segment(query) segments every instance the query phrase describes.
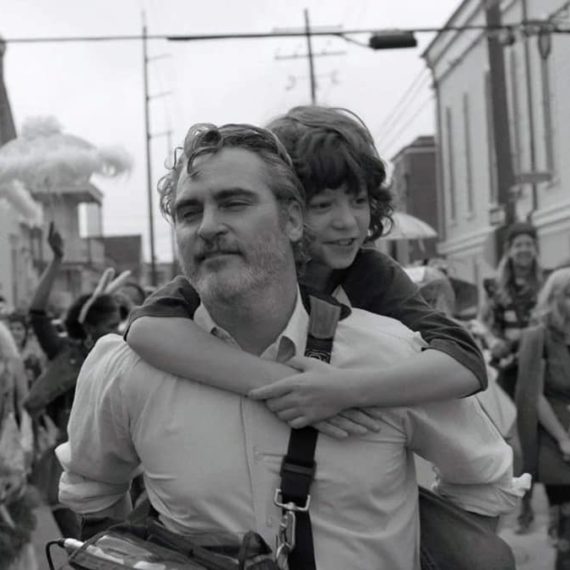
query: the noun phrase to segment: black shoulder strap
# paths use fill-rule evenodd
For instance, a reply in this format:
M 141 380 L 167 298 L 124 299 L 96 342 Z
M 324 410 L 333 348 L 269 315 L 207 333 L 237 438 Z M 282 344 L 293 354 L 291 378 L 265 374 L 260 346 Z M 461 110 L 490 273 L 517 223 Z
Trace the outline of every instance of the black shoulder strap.
M 287 454 L 283 458 L 281 469 L 281 488 L 276 497 L 276 502 L 282 507 L 284 516 L 293 514 L 295 522 L 293 526 L 295 538 L 294 547 L 288 556 L 289 568 L 296 570 L 316 570 L 313 540 L 309 513 L 310 497 L 309 491 L 316 471 L 316 464 L 314 459 L 318 435 L 318 431 L 313 426 L 300 429 L 291 429 Z M 342 305 L 324 298 L 309 295 L 310 312 L 309 327 L 305 352 L 305 356 L 316 358 L 326 362 L 330 361 L 334 337 L 338 320 L 341 318 Z

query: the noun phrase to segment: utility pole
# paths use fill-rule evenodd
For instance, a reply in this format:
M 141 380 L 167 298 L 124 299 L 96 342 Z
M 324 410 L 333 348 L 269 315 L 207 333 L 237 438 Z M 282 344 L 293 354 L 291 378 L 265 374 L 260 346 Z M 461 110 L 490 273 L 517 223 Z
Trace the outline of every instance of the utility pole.
M 489 32 L 487 35 L 493 126 L 495 146 L 494 150 L 496 157 L 496 172 L 498 188 L 498 201 L 504 212 L 504 226 L 508 226 L 516 220 L 516 205 L 513 191 L 514 177 L 512 161 L 507 94 L 503 47 L 498 33 Z M 500 29 L 502 17 L 499 0 L 484 0 L 486 21 L 487 26 L 492 29 Z M 497 235 L 499 242 L 501 231 Z
M 274 56 L 276 60 L 285 60 L 307 58 L 309 67 L 310 95 L 312 105 L 317 104 L 317 75 L 315 71 L 315 66 L 314 61 L 316 57 L 344 55 L 346 51 L 322 51 L 318 53 L 314 53 L 312 43 L 312 38 L 315 34 L 310 24 L 308 9 L 304 9 L 304 15 L 305 23 L 304 32 L 307 42 L 307 52 L 303 54 L 296 54 L 283 56 L 279 55 Z M 282 29 L 281 31 L 285 33 L 292 33 L 296 31 L 295 29 Z M 337 33 L 341 33 L 340 27 Z M 293 84 L 294 86 L 294 77 Z
M 532 74 L 530 50 L 530 37 L 525 33 L 524 44 L 524 54 L 526 82 L 527 108 L 529 127 L 528 126 L 529 144 L 530 172 L 536 172 L 536 161 L 534 111 L 534 106 L 532 82 Z M 532 213 L 538 208 L 538 195 L 536 183 L 532 183 Z M 528 7 L 527 0 L 522 0 L 522 18 L 524 23 L 528 22 Z
M 155 244 L 153 201 L 152 174 L 151 155 L 150 111 L 149 106 L 150 101 L 148 85 L 148 64 L 149 60 L 147 50 L 147 33 L 146 16 L 143 11 L 142 45 L 143 47 L 143 79 L 144 101 L 145 143 L 146 141 L 146 166 L 147 188 L 148 216 L 150 249 L 151 285 L 157 287 L 157 272 L 156 267 Z
M 311 102 L 314 106 L 317 100 L 316 97 L 316 87 L 314 65 L 312 48 L 311 31 L 310 25 L 309 14 L 308 9 L 304 9 L 305 29 L 306 36 L 307 42 L 307 55 L 309 66 L 310 85 L 311 93 Z

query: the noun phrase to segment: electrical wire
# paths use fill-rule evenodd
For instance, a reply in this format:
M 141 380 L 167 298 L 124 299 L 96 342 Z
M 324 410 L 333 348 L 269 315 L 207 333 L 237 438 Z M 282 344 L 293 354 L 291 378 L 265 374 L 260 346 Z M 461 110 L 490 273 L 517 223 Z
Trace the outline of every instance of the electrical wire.
M 394 29 L 387 30 L 377 28 L 344 30 L 340 32 L 336 29 L 321 30 L 313 29 L 310 34 L 316 37 L 320 36 L 343 37 L 348 35 L 369 34 L 379 34 L 410 33 L 414 34 L 431 33 L 442 33 L 448 31 L 460 32 L 474 30 L 491 32 L 506 31 L 512 31 L 528 27 L 527 23 L 522 22 L 499 25 L 501 26 L 473 25 Z M 307 33 L 303 30 L 298 31 L 229 33 L 223 34 L 202 34 L 188 35 L 164 34 L 147 34 L 147 40 L 188 41 L 198 41 L 236 39 L 259 39 L 293 37 L 305 37 Z M 62 43 L 85 42 L 124 41 L 140 41 L 144 38 L 140 33 L 131 35 L 120 35 L 110 36 L 106 35 L 90 36 L 68 36 L 3 38 L 3 43 Z M 544 22 L 544 26 L 552 33 L 570 34 L 570 28 L 564 28 L 557 26 L 552 26 L 551 22 Z M 532 22 L 533 29 L 541 25 L 541 21 Z
M 381 153 L 385 156 L 389 155 L 388 151 L 399 141 L 401 136 L 421 112 L 425 111 L 426 104 L 431 103 L 435 98 L 432 93 L 426 100 L 422 101 L 422 103 L 409 119 L 405 123 L 401 125 L 400 129 L 390 138 L 388 142 L 381 141 L 379 145 L 383 148 Z
M 429 81 L 429 75 L 426 68 L 423 68 L 416 76 L 384 120 L 378 128 L 372 132 L 378 133 L 378 136 L 389 137 L 390 132 L 393 128 L 396 120 L 399 119 L 403 109 L 407 110 L 404 104 L 408 105 L 413 102 L 420 90 L 420 88 L 424 88 L 426 81 Z

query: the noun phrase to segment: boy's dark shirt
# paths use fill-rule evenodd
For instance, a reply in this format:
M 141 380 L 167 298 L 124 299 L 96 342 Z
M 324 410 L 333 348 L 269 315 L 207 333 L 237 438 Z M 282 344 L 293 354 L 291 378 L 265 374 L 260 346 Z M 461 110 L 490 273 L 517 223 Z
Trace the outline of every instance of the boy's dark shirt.
M 477 378 L 483 391 L 487 386 L 487 377 L 485 364 L 479 349 L 468 331 L 441 313 L 434 311 L 423 299 L 418 289 L 398 263 L 385 254 L 373 249 L 362 249 L 358 254 L 353 264 L 346 270 L 337 273 L 337 279 L 354 307 L 396 319 L 414 331 L 419 332 L 431 348 L 446 353 L 471 371 Z M 200 303 L 200 299 L 185 277 L 178 276 L 151 295 L 142 307 L 135 309 L 130 315 L 129 328 L 133 321 L 142 316 L 193 318 L 194 312 Z

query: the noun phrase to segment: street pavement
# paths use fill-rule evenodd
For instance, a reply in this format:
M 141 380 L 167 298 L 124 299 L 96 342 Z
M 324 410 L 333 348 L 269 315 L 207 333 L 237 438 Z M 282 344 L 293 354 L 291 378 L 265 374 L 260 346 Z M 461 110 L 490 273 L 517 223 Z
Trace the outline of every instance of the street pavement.
M 503 521 L 499 532 L 502 538 L 510 545 L 513 550 L 517 564 L 517 570 L 554 570 L 555 558 L 555 549 L 549 542 L 547 537 L 548 519 L 548 505 L 543 485 L 537 484 L 534 489 L 532 502 L 535 513 L 535 519 L 528 534 L 520 535 L 515 534 L 516 522 L 516 514 L 511 515 Z
M 516 520 L 516 513 L 502 521 L 500 534 L 513 550 L 517 564 L 517 570 L 554 570 L 555 549 L 549 544 L 547 537 L 548 508 L 544 491 L 542 485 L 536 485 L 533 496 L 533 504 L 535 511 L 535 520 L 528 534 L 522 535 L 515 534 Z M 57 528 L 48 510 L 43 507 L 38 513 L 38 526 L 34 538 L 34 542 L 40 570 L 49 570 L 44 551 L 46 542 L 58 537 Z M 52 549 L 54 556 L 55 567 L 58 568 L 65 563 L 65 557 L 57 546 Z

